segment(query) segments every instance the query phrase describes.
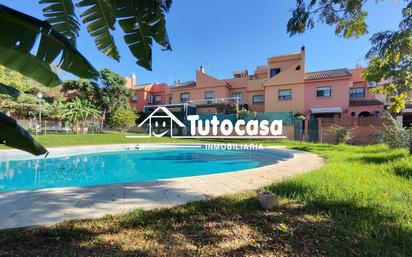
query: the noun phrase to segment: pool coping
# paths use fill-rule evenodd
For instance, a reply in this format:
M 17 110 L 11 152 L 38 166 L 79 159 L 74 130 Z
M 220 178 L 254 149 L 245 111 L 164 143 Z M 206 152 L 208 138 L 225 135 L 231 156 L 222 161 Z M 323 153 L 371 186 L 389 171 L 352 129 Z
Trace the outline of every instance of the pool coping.
M 255 190 L 267 185 L 316 169 L 323 165 L 324 159 L 313 153 L 286 148 L 285 146 L 269 146 L 264 149 L 279 149 L 294 156 L 286 160 L 281 160 L 277 163 L 257 168 L 215 174 L 137 182 L 102 185 L 58 188 L 18 191 L 0 192 L 0 229 L 54 224 L 62 221 L 76 219 L 90 219 L 99 218 L 109 214 L 118 214 L 127 212 L 137 208 L 147 210 L 184 204 L 191 201 L 197 201 L 232 193 Z M 94 147 L 109 148 L 125 147 L 139 144 L 111 144 L 113 145 L 74 146 L 50 148 L 53 149 L 77 149 Z M 186 144 L 170 143 L 167 145 L 203 145 L 206 143 L 194 143 Z M 16 150 L 0 150 L 3 155 L 6 151 L 16 153 Z

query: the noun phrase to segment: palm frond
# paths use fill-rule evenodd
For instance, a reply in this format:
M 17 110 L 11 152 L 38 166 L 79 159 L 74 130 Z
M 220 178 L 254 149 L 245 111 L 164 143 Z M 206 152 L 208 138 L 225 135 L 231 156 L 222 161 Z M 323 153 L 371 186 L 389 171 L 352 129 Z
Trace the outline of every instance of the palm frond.
M 78 37 L 80 28 L 78 20 L 74 10 L 74 3 L 70 0 L 39 0 L 39 4 L 48 4 L 48 6 L 42 9 L 44 15 L 47 19 L 45 20 L 52 25 L 54 29 L 66 37 L 75 47 L 76 43 L 76 38 Z
M 166 23 L 164 13 L 168 8 L 163 1 L 158 0 L 144 1 L 140 1 L 112 0 L 112 5 L 115 11 L 115 17 L 119 20 L 119 24 L 125 34 L 124 39 L 133 55 L 137 58 L 137 64 L 151 71 L 152 61 L 152 51 L 153 39 L 167 50 L 171 50 L 171 46 L 168 37 L 166 29 Z
M 33 79 L 46 86 L 55 86 L 61 83 L 60 79 L 51 69 L 50 64 L 60 56 L 61 56 L 58 66 L 62 69 L 77 76 L 84 78 L 93 78 L 97 76 L 98 72 L 76 48 L 69 42 L 67 38 L 55 30 L 48 22 L 39 20 L 35 18 L 2 5 L 0 5 L 0 64 L 5 66 Z M 38 43 L 37 52 L 35 49 L 36 42 Z
M 82 0 L 75 5 L 81 7 L 89 7 L 79 15 L 83 18 L 82 22 L 87 24 L 87 29 L 90 35 L 94 38 L 97 48 L 105 54 L 110 57 L 118 61 L 120 60 L 120 56 L 113 37 L 109 31 L 115 29 L 116 18 L 113 11 L 110 1 L 106 0 Z
M 41 155 L 49 153 L 45 148 L 32 138 L 30 134 L 20 126 L 19 126 L 15 120 L 0 112 L 0 144 L 4 144 L 7 146 L 25 151 L 30 153 L 34 155 Z

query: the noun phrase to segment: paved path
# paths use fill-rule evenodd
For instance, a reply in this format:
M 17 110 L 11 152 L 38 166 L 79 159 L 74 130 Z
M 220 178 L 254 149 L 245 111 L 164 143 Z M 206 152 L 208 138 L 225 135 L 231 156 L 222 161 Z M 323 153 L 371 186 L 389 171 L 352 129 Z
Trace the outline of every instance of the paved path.
M 286 152 L 291 153 L 294 157 L 273 165 L 242 171 L 192 177 L 158 180 L 154 181 L 95 186 L 62 188 L 27 191 L 20 191 L 0 193 L 0 229 L 50 224 L 70 219 L 79 219 L 98 218 L 108 214 L 118 214 L 137 208 L 146 210 L 177 205 L 191 201 L 207 199 L 209 197 L 250 190 L 254 190 L 277 181 L 318 168 L 323 164 L 323 159 L 312 153 L 283 148 Z

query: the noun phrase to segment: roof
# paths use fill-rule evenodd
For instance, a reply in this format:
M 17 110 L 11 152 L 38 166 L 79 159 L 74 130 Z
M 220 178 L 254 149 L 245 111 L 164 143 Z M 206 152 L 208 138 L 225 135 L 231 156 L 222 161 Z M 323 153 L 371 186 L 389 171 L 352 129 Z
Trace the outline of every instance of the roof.
M 328 113 L 342 113 L 343 111 L 344 110 L 340 107 L 329 107 L 327 108 L 311 108 L 311 113 L 315 114 Z
M 349 106 L 363 106 L 378 105 L 382 105 L 384 104 L 380 101 L 376 99 L 371 99 L 367 100 L 359 100 L 349 101 Z
M 344 69 L 338 69 L 321 71 L 313 72 L 309 72 L 305 74 L 305 80 L 312 80 L 325 79 L 334 78 L 347 77 L 352 75 L 350 71 L 346 68 L 342 68 Z
M 185 82 L 181 83 L 171 86 L 170 85 L 170 89 L 180 89 L 191 88 L 196 87 L 196 82 L 194 81 L 188 81 L 190 82 Z

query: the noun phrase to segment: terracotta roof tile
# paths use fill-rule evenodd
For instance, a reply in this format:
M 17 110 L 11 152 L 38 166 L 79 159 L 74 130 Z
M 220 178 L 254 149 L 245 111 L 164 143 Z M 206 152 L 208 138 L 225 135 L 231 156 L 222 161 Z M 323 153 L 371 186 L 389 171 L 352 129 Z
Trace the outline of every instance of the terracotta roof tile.
M 327 79 L 332 78 L 347 77 L 352 75 L 350 71 L 348 69 L 344 68 L 345 69 L 326 70 L 325 71 L 309 72 L 305 74 L 305 80 L 310 80 Z

